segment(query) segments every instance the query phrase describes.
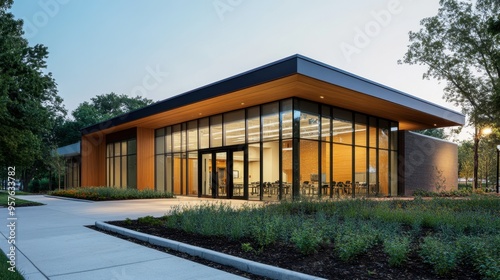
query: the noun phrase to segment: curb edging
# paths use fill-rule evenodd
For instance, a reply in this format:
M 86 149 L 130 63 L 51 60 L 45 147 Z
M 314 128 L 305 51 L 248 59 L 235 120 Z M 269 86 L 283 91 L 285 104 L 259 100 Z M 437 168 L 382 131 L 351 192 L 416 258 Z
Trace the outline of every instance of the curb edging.
M 223 265 L 227 265 L 249 273 L 280 280 L 316 280 L 325 279 L 319 277 L 306 274 L 268 265 L 245 259 L 225 254 L 215 251 L 191 245 L 184 243 L 163 238 L 131 230 L 108 224 L 104 222 L 96 221 L 95 224 L 96 227 L 104 230 L 109 231 L 140 240 L 151 244 L 168 248 L 173 250 L 182 252 L 194 256 L 200 257 Z

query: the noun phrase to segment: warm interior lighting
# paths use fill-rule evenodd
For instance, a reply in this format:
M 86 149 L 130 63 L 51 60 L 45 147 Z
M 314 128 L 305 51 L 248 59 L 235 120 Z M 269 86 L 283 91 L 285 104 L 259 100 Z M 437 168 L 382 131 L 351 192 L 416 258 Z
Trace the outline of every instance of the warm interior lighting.
M 320 96 L 321 99 L 324 99 L 324 96 Z
M 500 151 L 500 145 L 497 145 L 497 150 Z

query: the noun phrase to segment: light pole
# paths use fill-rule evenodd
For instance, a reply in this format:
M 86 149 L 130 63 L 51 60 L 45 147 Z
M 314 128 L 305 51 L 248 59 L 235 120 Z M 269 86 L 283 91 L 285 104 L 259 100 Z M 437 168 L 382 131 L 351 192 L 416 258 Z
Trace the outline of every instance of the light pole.
M 499 163 L 500 155 L 500 145 L 497 145 L 497 168 L 496 172 L 497 170 L 496 183 L 496 192 L 499 193 L 500 193 L 499 177 L 499 173 L 500 161 Z

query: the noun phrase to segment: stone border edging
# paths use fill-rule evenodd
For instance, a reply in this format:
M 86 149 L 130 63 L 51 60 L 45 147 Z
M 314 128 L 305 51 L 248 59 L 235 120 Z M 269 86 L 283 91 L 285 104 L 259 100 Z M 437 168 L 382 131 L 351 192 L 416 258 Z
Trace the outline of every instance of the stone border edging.
M 155 236 L 108 224 L 97 220 L 94 225 L 98 228 L 116 233 L 150 243 L 150 244 L 164 247 L 185 253 L 215 262 L 223 265 L 227 265 L 249 273 L 280 280 L 314 280 L 325 279 L 322 278 L 269 265 L 225 254 L 211 250 Z

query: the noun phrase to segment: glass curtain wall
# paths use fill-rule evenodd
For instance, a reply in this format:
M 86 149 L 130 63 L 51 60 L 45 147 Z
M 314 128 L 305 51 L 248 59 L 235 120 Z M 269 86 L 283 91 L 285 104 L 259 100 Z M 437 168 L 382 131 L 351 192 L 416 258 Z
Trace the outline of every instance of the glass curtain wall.
M 220 150 L 230 147 L 242 152 L 234 152 L 230 158 L 217 158 L 215 163 L 230 167 L 236 173 L 224 175 L 232 178 L 234 196 L 252 200 L 277 200 L 299 195 L 310 196 L 384 196 L 397 195 L 397 147 L 398 123 L 301 99 L 288 99 L 207 117 L 185 123 L 170 126 L 156 130 L 155 149 L 155 166 L 156 190 L 196 196 L 212 196 L 210 172 L 224 169 L 213 165 L 213 161 L 207 153 L 202 155 L 207 158 L 198 159 L 198 151 Z M 119 156 L 114 154 L 115 146 L 110 146 L 108 162 L 110 170 L 115 170 L 116 163 L 124 164 Z M 198 174 L 202 174 L 201 183 Z M 121 149 L 120 143 L 116 148 Z

